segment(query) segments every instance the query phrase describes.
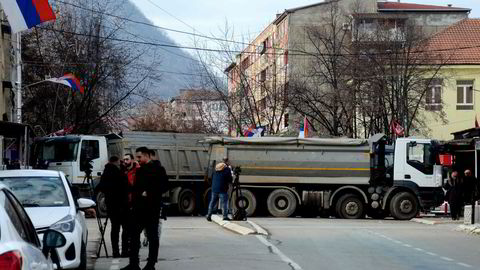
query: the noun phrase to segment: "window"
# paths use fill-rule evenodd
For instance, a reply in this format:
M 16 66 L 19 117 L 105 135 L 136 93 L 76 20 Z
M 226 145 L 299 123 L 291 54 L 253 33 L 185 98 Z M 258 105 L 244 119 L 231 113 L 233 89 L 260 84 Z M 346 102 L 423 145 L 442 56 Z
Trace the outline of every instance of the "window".
M 0 182 L 6 185 L 15 195 L 24 207 L 58 207 L 69 206 L 69 203 L 65 188 L 60 177 L 6 177 L 4 178 L 0 178 Z
M 99 141 L 97 140 L 84 140 L 83 142 L 82 140 L 81 153 L 81 158 L 90 159 L 96 159 L 100 157 L 99 148 Z
M 433 174 L 433 163 L 431 159 L 435 157 L 431 154 L 431 148 L 429 144 L 409 143 L 407 146 L 407 163 L 411 166 L 420 171 L 426 174 Z
M 429 110 L 434 111 L 441 110 L 442 108 L 442 86 L 440 85 L 435 84 L 428 87 L 426 94 L 426 109 Z
M 473 97 L 474 99 L 473 90 L 473 80 L 460 80 L 462 81 L 457 81 L 457 110 L 472 110 L 473 108 L 474 102 Z
M 242 60 L 241 66 L 242 70 L 243 70 L 247 69 L 250 65 L 250 59 L 248 55 L 244 60 Z

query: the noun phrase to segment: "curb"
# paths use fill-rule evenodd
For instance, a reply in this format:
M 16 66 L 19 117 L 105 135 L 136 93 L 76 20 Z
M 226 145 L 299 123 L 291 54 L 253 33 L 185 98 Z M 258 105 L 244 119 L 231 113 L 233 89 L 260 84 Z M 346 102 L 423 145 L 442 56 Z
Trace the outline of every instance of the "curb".
M 454 230 L 459 231 L 466 232 L 472 234 L 480 235 L 480 225 L 460 225 Z
M 459 222 L 452 221 L 448 220 L 430 220 L 423 218 L 412 218 L 414 219 L 409 220 L 413 222 L 420 223 L 429 225 L 446 224 L 459 224 Z
M 256 234 L 256 232 L 255 231 L 251 229 L 237 224 L 229 221 L 224 221 L 222 220 L 224 219 L 217 215 L 213 215 L 212 217 L 212 221 L 216 223 L 222 227 L 229 230 L 239 234 L 241 235 L 245 235 Z

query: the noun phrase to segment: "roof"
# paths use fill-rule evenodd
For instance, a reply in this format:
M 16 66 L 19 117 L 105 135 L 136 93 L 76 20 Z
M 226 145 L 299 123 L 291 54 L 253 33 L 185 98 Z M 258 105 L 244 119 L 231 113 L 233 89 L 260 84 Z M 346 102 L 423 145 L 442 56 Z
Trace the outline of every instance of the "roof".
M 393 2 L 378 2 L 377 7 L 379 12 L 392 11 L 412 11 L 427 12 L 425 11 L 432 12 L 469 12 L 472 10 L 467 8 L 462 8 L 445 5 L 445 6 L 432 5 L 418 4 L 413 3 Z
M 285 9 L 285 11 L 276 17 L 276 18 L 273 22 L 273 24 L 276 24 L 282 20 L 287 14 L 295 12 L 299 10 L 313 7 L 326 4 L 337 0 L 326 0 L 324 1 L 308 5 L 298 7 L 289 9 Z
M 465 19 L 453 25 L 434 35 L 429 41 L 426 49 L 442 57 L 442 59 L 449 59 L 447 64 L 454 65 L 465 64 L 463 65 L 472 64 L 480 64 L 480 19 Z
M 48 170 L 36 170 L 23 169 L 19 170 L 4 170 L 0 171 L 0 177 L 56 177 L 60 176 L 58 171 Z

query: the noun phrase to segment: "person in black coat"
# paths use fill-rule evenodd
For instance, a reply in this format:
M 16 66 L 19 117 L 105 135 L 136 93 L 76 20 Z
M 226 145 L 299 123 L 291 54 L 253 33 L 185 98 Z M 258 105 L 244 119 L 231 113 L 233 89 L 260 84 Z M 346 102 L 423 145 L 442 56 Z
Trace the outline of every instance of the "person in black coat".
M 121 270 L 139 270 L 139 260 L 140 238 L 141 233 L 145 228 L 149 245 L 149 250 L 147 264 L 143 269 L 146 270 L 153 270 L 158 259 L 159 241 L 159 232 L 160 213 L 162 205 L 162 195 L 168 180 L 165 169 L 161 166 L 160 162 L 154 162 L 150 159 L 151 151 L 145 147 L 141 147 L 136 150 L 136 157 L 140 165 L 136 172 L 136 179 L 133 186 L 132 199 L 132 218 L 136 223 L 132 225 L 131 232 L 131 246 L 129 264 Z
M 212 181 L 211 198 L 208 209 L 207 220 L 211 222 L 211 218 L 213 211 L 213 209 L 219 197 L 221 199 L 223 207 L 223 220 L 229 220 L 228 215 L 228 191 L 230 183 L 232 183 L 233 179 L 231 170 L 229 166 L 228 158 L 224 158 L 222 163 L 218 163 L 215 167 L 215 172 Z
M 453 171 L 449 180 L 444 187 L 446 190 L 446 197 L 450 206 L 451 216 L 452 220 L 458 220 L 461 214 L 462 207 L 464 206 L 464 187 L 462 179 L 458 175 L 458 171 Z
M 108 216 L 111 222 L 111 238 L 113 254 L 115 258 L 128 256 L 129 237 L 127 217 L 125 214 L 128 210 L 128 180 L 125 174 L 121 171 L 119 158 L 115 156 L 112 156 L 106 165 L 97 189 L 105 194 L 105 200 Z M 119 252 L 119 240 L 120 228 L 122 228 L 122 253 Z
M 463 173 L 465 174 L 464 181 L 464 194 L 465 204 L 468 205 L 474 204 L 475 201 L 479 199 L 479 188 L 478 181 L 474 175 L 473 177 L 472 171 L 468 169 Z

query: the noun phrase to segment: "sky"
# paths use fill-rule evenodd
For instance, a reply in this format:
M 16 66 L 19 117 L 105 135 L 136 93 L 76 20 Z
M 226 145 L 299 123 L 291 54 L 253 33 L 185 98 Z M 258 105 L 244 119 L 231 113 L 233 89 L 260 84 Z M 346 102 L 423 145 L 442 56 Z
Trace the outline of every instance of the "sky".
M 319 2 L 321 0 L 176 0 L 172 1 L 156 0 L 131 0 L 155 25 L 189 32 L 193 32 L 209 36 L 213 35 L 221 38 L 227 22 L 230 30 L 233 30 L 233 37 L 235 40 L 248 39 L 252 39 L 266 27 L 275 17 L 276 13 L 280 13 L 287 9 L 311 4 Z M 438 5 L 445 6 L 452 3 L 454 7 L 471 8 L 470 18 L 480 18 L 480 9 L 479 0 L 413 0 L 403 1 L 401 2 Z M 194 41 L 191 36 L 166 31 L 166 33 L 180 45 L 185 46 L 194 46 Z

